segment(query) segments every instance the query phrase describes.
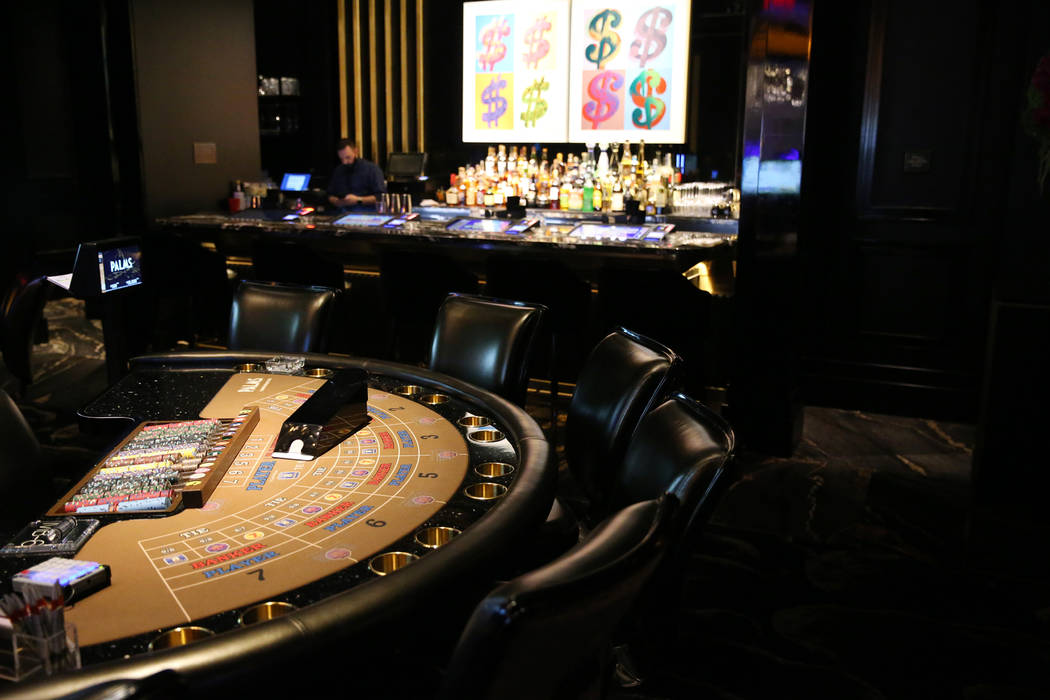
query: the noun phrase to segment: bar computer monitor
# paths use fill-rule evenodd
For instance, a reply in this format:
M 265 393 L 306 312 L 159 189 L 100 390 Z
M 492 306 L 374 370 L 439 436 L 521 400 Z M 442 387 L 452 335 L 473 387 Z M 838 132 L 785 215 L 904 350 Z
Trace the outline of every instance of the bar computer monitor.
M 304 173 L 285 173 L 280 188 L 282 191 L 291 192 L 302 192 L 307 190 L 311 178 L 310 174 Z
M 394 179 L 415 179 L 423 176 L 427 158 L 426 153 L 420 152 L 395 152 L 388 155 L 386 171 L 387 177 Z

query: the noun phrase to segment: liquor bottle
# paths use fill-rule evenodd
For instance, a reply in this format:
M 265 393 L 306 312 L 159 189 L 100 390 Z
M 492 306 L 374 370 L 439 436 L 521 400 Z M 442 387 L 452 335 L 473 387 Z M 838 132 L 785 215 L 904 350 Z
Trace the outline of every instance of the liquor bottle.
M 614 182 L 610 199 L 610 210 L 613 212 L 623 212 L 625 209 L 625 197 L 620 177 L 616 176 Z
M 550 206 L 552 209 L 556 209 L 560 208 L 561 194 L 561 185 L 560 178 L 556 169 L 555 168 L 551 181 L 549 197 Z
M 598 200 L 600 204 L 600 189 L 596 190 L 589 174 L 585 177 L 582 196 L 582 211 L 590 212 L 595 210 L 594 201 L 596 191 L 598 194 Z
M 484 171 L 490 178 L 495 176 L 497 172 L 496 157 L 496 153 L 495 146 L 489 146 L 487 156 L 485 160 Z
M 496 161 L 496 172 L 498 177 L 502 178 L 506 172 L 507 168 L 507 154 L 505 145 L 501 144 L 498 147 L 498 153 Z

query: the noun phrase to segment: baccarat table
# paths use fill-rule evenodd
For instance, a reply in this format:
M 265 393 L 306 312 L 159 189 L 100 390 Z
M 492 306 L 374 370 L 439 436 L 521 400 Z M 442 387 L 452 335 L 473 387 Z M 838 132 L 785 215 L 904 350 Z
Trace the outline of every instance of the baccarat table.
M 227 418 L 243 408 L 258 407 L 261 418 L 204 506 L 155 515 L 100 515 L 103 524 L 74 557 L 110 566 L 111 585 L 69 606 L 66 619 L 77 627 L 84 668 L 17 684 L 0 683 L 0 696 L 55 698 L 116 678 L 139 678 L 173 668 L 187 691 L 208 694 L 234 687 L 274 687 L 307 673 L 302 689 L 320 682 L 333 663 L 356 674 L 399 666 L 396 655 L 417 658 L 434 639 L 452 640 L 467 614 L 540 525 L 553 500 L 555 477 L 543 432 L 522 409 L 464 382 L 420 368 L 379 361 L 326 355 L 301 355 L 305 369 L 360 368 L 368 372 L 368 425 L 313 461 L 274 458 L 271 454 L 281 423 L 326 380 L 305 375 L 269 373 L 264 366 L 273 353 L 223 352 L 163 353 L 134 359 L 131 372 L 80 412 L 81 426 L 119 436 L 144 421 Z M 298 669 L 273 676 L 274 667 Z M 160 647 L 189 638 L 192 643 Z

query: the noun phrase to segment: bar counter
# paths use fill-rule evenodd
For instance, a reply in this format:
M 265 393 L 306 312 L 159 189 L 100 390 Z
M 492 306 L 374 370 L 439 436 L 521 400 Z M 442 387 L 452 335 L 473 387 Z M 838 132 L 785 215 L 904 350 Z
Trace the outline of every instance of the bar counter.
M 680 216 L 648 217 L 647 223 L 672 223 L 676 228 L 659 241 L 587 239 L 569 235 L 573 226 L 584 221 L 612 224 L 626 224 L 625 216 L 529 208 L 525 218 L 540 218 L 540 224 L 521 235 L 486 232 L 447 231 L 446 225 L 457 218 L 497 218 L 499 213 L 477 208 L 455 207 L 422 207 L 415 210 L 421 216 L 397 229 L 336 224 L 337 215 L 313 214 L 291 221 L 282 220 L 280 210 L 250 210 L 234 214 L 204 213 L 156 219 L 157 229 L 178 236 L 214 243 L 219 253 L 250 256 L 253 242 L 260 239 L 298 240 L 349 265 L 367 266 L 373 265 L 381 252 L 392 248 L 445 254 L 473 268 L 492 253 L 512 253 L 526 257 L 555 258 L 586 276 L 607 264 L 654 269 L 674 269 L 682 273 L 699 262 L 714 261 L 717 267 L 728 270 L 736 254 L 737 220 L 727 219 L 705 219 Z

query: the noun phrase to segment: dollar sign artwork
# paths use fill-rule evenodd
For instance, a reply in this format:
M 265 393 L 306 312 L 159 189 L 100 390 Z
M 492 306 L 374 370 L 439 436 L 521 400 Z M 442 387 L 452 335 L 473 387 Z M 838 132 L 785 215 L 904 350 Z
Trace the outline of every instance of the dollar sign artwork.
M 652 69 L 647 69 L 638 75 L 632 83 L 629 90 L 632 101 L 640 108 L 632 111 L 632 122 L 637 128 L 651 129 L 661 121 L 666 111 L 666 106 L 663 100 L 653 96 L 654 91 L 658 94 L 662 94 L 666 91 L 667 85 L 666 80 L 658 73 Z
M 523 58 L 526 67 L 530 67 L 534 68 L 538 67 L 538 62 L 548 54 L 550 49 L 550 45 L 548 41 L 543 38 L 544 33 L 551 29 L 551 25 L 546 16 L 542 16 L 526 31 L 524 41 L 528 48 Z
M 583 114 L 585 119 L 591 122 L 591 129 L 598 129 L 600 123 L 608 119 L 618 110 L 620 102 L 615 93 L 623 87 L 624 77 L 615 71 L 607 71 L 596 74 L 592 79 L 586 90 L 592 100 L 583 105 Z
M 490 129 L 496 126 L 501 116 L 506 112 L 508 104 L 506 99 L 499 95 L 499 91 L 506 87 L 506 81 L 502 79 L 501 75 L 497 74 L 485 88 L 482 93 L 481 99 L 482 103 L 486 105 L 487 111 L 482 115 L 482 119 Z
M 621 14 L 614 9 L 606 9 L 597 13 L 590 21 L 588 31 L 590 36 L 597 43 L 588 45 L 585 50 L 585 56 L 587 60 L 595 63 L 597 70 L 601 71 L 606 63 L 616 56 L 619 50 L 621 42 L 620 35 L 612 30 L 621 24 Z
M 507 49 L 501 38 L 510 34 L 510 25 L 502 18 L 496 18 L 483 31 L 481 36 L 482 43 L 485 47 L 483 52 L 479 53 L 478 59 L 483 70 L 492 70 L 496 64 L 506 55 Z
M 647 61 L 661 54 L 667 46 L 666 32 L 672 20 L 672 13 L 665 8 L 655 7 L 642 14 L 636 25 L 635 31 L 636 39 L 632 42 L 630 50 L 631 56 L 639 61 L 639 66 L 644 68 Z
M 525 127 L 535 127 L 536 121 L 544 115 L 547 111 L 548 106 L 547 101 L 541 98 L 541 93 L 545 91 L 550 87 L 548 82 L 545 79 L 541 78 L 534 81 L 522 94 L 522 101 L 527 105 L 525 111 L 521 113 L 521 119 Z

